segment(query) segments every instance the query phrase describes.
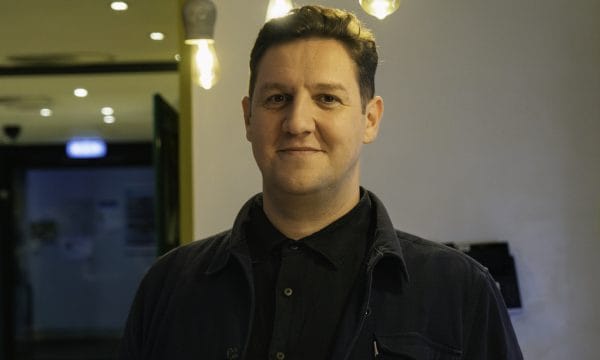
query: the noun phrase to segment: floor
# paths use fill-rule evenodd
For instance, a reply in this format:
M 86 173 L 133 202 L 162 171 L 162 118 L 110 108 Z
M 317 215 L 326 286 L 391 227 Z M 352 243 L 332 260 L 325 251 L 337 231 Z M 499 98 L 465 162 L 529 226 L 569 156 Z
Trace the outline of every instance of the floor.
M 65 339 L 39 340 L 27 343 L 23 342 L 17 344 L 17 355 L 16 360 L 114 360 L 117 356 L 119 343 L 119 339 L 111 338 L 85 338 L 83 339 Z

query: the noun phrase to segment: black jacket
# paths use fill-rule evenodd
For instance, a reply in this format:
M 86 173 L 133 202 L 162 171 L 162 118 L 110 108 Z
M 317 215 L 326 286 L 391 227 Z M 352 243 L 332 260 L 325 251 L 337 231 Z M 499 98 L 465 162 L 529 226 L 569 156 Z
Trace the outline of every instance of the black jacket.
M 376 226 L 373 242 L 357 288 L 353 293 L 339 329 L 331 360 L 400 359 L 468 359 L 472 360 L 503 359 L 523 359 L 503 301 L 495 283 L 486 269 L 459 251 L 395 230 L 382 203 L 369 192 L 374 206 Z M 142 281 L 130 312 L 121 348 L 120 358 L 142 360 L 175 359 L 243 359 L 254 310 L 252 268 L 242 229 L 247 218 L 248 202 L 240 212 L 231 230 L 174 250 L 158 260 Z M 294 359 L 292 354 L 285 359 Z

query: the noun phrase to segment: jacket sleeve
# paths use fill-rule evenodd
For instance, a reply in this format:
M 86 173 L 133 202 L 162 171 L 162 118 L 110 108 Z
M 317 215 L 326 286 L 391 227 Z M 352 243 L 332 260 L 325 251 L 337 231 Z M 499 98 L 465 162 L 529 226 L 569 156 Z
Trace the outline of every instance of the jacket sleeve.
M 143 303 L 144 293 L 143 282 L 142 282 L 135 297 L 128 316 L 125 328 L 119 349 L 118 360 L 142 360 L 142 351 L 143 335 L 142 333 L 144 328 L 143 323 Z
M 475 306 L 473 310 L 475 311 L 472 323 L 466 336 L 464 350 L 463 359 L 468 360 L 484 360 L 488 359 L 501 360 L 522 360 L 523 358 L 510 318 L 503 299 L 499 289 L 491 275 L 486 270 L 483 285 L 480 289 L 478 299 L 474 302 Z

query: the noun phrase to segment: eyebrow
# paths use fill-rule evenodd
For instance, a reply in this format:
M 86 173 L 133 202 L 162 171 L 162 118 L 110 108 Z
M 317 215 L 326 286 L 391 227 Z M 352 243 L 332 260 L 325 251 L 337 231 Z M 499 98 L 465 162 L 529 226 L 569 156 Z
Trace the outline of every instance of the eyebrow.
M 346 88 L 343 84 L 339 83 L 318 83 L 313 86 L 310 86 L 313 88 L 320 91 L 342 91 L 346 93 L 348 92 Z
M 271 90 L 288 91 L 289 89 L 290 88 L 281 83 L 275 82 L 268 82 L 263 84 L 256 90 L 260 93 L 262 93 Z
M 345 93 L 349 93 L 343 84 L 339 83 L 318 83 L 310 86 L 313 90 L 322 91 L 341 91 Z M 263 84 L 262 84 L 258 90 L 259 92 L 263 92 L 271 90 L 286 91 L 290 91 L 290 87 L 282 83 L 276 82 L 268 82 Z

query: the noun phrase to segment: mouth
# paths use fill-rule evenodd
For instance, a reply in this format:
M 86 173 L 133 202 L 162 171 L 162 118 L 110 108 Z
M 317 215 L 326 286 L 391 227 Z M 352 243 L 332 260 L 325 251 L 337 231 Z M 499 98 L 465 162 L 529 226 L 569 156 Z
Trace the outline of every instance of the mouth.
M 311 147 L 287 147 L 277 150 L 280 152 L 318 152 L 323 151 L 319 149 Z
M 278 153 L 292 155 L 305 155 L 317 153 L 322 151 L 321 149 L 310 147 L 288 147 L 277 150 Z

